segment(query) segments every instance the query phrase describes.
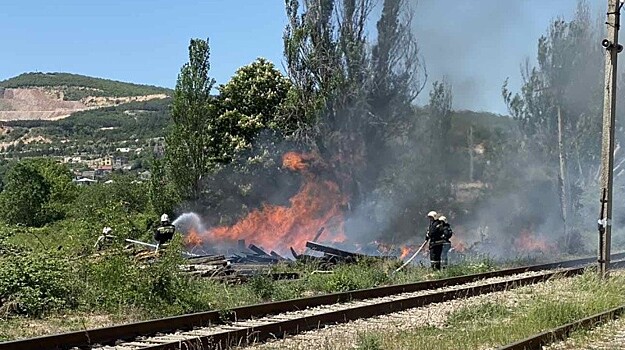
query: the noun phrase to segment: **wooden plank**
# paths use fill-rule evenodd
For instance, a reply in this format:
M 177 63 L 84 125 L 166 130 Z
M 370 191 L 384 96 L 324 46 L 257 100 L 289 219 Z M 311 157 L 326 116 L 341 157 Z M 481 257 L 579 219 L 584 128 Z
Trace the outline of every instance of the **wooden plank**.
M 200 264 L 214 262 L 219 262 L 225 260 L 225 257 L 222 255 L 212 255 L 214 256 L 195 257 L 186 259 L 189 263 L 190 264 Z
M 257 246 L 253 244 L 251 244 L 247 247 L 251 250 L 260 255 L 265 256 L 270 256 L 266 252 Z
M 271 256 L 279 260 L 286 260 L 286 259 L 278 254 L 274 251 L 272 250 L 270 253 Z
M 351 258 L 366 257 L 362 254 L 344 251 L 336 248 L 326 246 L 313 242 L 306 242 L 306 247 L 311 249 L 315 251 L 318 251 L 329 254 L 345 258 Z
M 290 250 L 293 256 L 296 260 L 298 260 L 300 255 L 292 248 L 294 247 L 290 247 Z

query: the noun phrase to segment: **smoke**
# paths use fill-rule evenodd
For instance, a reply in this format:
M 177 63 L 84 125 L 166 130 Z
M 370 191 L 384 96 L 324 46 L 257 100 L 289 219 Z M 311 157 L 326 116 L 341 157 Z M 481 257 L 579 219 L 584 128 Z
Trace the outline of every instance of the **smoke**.
M 201 232 L 206 230 L 201 218 L 197 213 L 189 212 L 191 213 L 184 213 L 175 219 L 172 223 L 178 230 L 188 235 L 191 230 L 195 230 L 197 232 Z
M 390 185 L 363 186 L 372 193 L 358 193 L 363 199 L 346 209 L 344 229 L 349 243 L 366 244 L 376 240 L 394 244 L 418 244 L 423 241 L 427 220 L 424 216 L 428 209 L 442 210 L 456 229 L 456 238 L 469 245 L 479 242 L 486 242 L 477 250 L 498 257 L 508 257 L 524 232 L 530 232 L 533 238 L 561 247 L 563 225 L 554 173 L 543 173 L 548 165 L 539 154 L 530 154 L 515 140 L 516 134 L 505 129 L 503 139 L 495 137 L 495 128 L 478 127 L 479 123 L 491 123 L 494 119 L 472 120 L 468 123 L 476 126 L 476 138 L 485 143 L 486 155 L 476 155 L 476 167 L 484 169 L 484 173 L 502 172 L 498 175 L 478 174 L 476 179 L 491 183 L 506 179 L 515 183 L 499 184 L 499 193 L 486 188 L 487 198 L 462 203 L 435 187 L 437 182 L 457 185 L 468 180 L 452 173 L 452 167 L 466 147 L 465 134 L 449 134 L 453 152 L 439 158 L 424 154 L 431 149 L 421 147 L 426 144 L 431 130 L 417 123 L 428 120 L 418 115 L 414 118 L 417 130 L 398 137 L 391 153 L 382 153 L 375 159 L 367 159 L 383 170 L 379 178 L 371 176 L 370 182 L 385 182 Z M 419 2 L 414 28 L 431 80 L 439 80 L 446 76 L 454 88 L 454 109 L 488 110 L 503 114 L 508 113 L 500 94 L 502 83 L 507 77 L 511 78 L 510 90 L 519 92 L 521 82 L 520 65 L 526 56 L 535 56 L 538 38 L 545 33 L 551 19 L 575 9 L 570 2 L 554 1 L 547 4 L 539 0 L 508 2 L 497 0 L 484 0 L 477 6 L 473 0 L 461 0 L 448 3 L 432 0 Z M 298 148 L 268 132 L 255 139 L 255 151 L 242 159 L 256 159 L 249 168 L 234 164 L 225 166 L 207 180 L 210 202 L 192 203 L 175 222 L 182 232 L 201 231 L 234 223 L 263 204 L 287 206 L 304 181 L 302 174 L 281 169 L 280 156 Z M 582 86 L 568 91 L 571 100 L 589 99 Z M 581 230 L 595 229 L 595 215 L 578 225 Z M 504 164 L 490 164 L 487 160 L 498 157 L 505 158 Z M 509 142 L 509 149 L 498 148 L 497 142 Z M 440 173 L 433 165 L 446 164 Z M 421 95 L 421 103 L 428 94 L 425 90 Z M 467 123 L 456 114 L 455 121 Z M 306 239 L 311 239 L 315 232 L 311 231 Z M 597 164 L 580 164 L 585 168 Z M 320 172 L 334 173 L 327 169 Z
M 481 111 L 487 111 L 503 115 L 507 114 L 507 109 L 501 98 L 501 87 L 506 78 L 510 77 L 510 87 L 516 91 L 521 87 L 520 64 L 524 57 L 531 57 L 533 62 L 536 55 L 538 38 L 543 35 L 551 20 L 559 16 L 569 18 L 575 10 L 575 2 L 568 0 L 531 0 L 517 1 L 483 0 L 478 2 L 471 0 L 458 0 L 450 2 L 443 2 L 435 0 L 421 0 L 416 7 L 416 16 L 413 27 L 419 39 L 420 51 L 425 59 L 430 82 L 447 77 L 454 87 L 454 108 Z M 605 6 L 593 1 L 591 8 L 596 13 Z M 418 98 L 421 104 L 427 103 L 427 90 Z

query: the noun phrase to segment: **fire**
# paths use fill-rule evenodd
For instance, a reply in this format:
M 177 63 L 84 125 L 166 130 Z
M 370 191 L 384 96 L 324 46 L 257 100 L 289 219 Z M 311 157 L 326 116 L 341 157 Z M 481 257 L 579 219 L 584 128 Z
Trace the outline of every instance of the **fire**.
M 200 246 L 202 243 L 202 239 L 198 233 L 194 228 L 191 228 L 185 237 L 185 241 L 186 245 L 193 247 Z
M 321 227 L 326 227 L 319 241 L 332 242 L 341 242 L 345 241 L 343 209 L 347 202 L 347 198 L 343 195 L 335 182 L 321 179 L 310 171 L 311 162 L 316 160 L 315 156 L 308 154 L 301 155 L 291 151 L 283 156 L 283 167 L 290 170 L 299 171 L 304 175 L 304 181 L 298 193 L 293 196 L 288 207 L 265 204 L 259 209 L 253 211 L 234 225 L 213 228 L 196 236 L 204 243 L 244 240 L 259 246 L 268 251 L 273 250 L 281 254 L 287 254 L 290 246 L 299 251 L 304 250 L 306 241 L 312 240 L 315 234 Z
M 400 259 L 405 259 L 411 251 L 411 248 L 408 246 L 404 246 L 400 248 L 402 249 L 401 250 Z
M 293 152 L 289 152 L 283 155 L 283 167 L 292 170 L 300 171 L 305 170 L 309 167 L 305 162 L 306 158 L 310 159 L 310 157 Z
M 541 237 L 537 237 L 527 230 L 522 230 L 519 237 L 514 240 L 514 245 L 518 251 L 523 252 L 548 252 L 554 249 L 553 244 L 549 244 L 545 239 Z

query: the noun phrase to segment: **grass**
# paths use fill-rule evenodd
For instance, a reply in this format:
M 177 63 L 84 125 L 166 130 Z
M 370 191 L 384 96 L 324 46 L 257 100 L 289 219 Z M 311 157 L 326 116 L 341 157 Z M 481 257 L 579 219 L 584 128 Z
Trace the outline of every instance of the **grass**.
M 97 237 L 99 228 L 81 220 L 68 219 L 42 228 L 30 228 L 11 226 L 0 226 L 0 321 L 3 325 L 1 336 L 10 339 L 24 335 L 36 335 L 81 329 L 82 324 L 65 321 L 75 315 L 84 318 L 92 317 L 97 321 L 104 317 L 117 320 L 139 320 L 212 310 L 227 310 L 238 306 L 389 285 L 444 278 L 496 270 L 502 267 L 501 263 L 483 256 L 456 261 L 444 271 L 433 271 L 425 266 L 409 266 L 397 273 L 392 272 L 403 263 L 398 260 L 385 261 L 365 259 L 356 264 L 344 264 L 336 266 L 331 274 L 314 274 L 319 267 L 313 264 L 280 264 L 273 267 L 276 272 L 300 272 L 301 279 L 288 281 L 273 281 L 267 276 L 260 276 L 243 285 L 225 285 L 208 279 L 190 279 L 179 273 L 177 266 L 183 261 L 174 254 L 164 257 L 156 263 L 147 265 L 137 262 L 125 253 L 121 245 L 110 247 L 105 255 L 93 258 L 93 243 Z M 536 262 L 526 259 L 509 260 L 503 267 L 525 265 Z M 28 327 L 34 323 L 45 323 L 46 327 Z M 63 239 L 59 240 L 58 232 L 64 232 Z
M 529 293 L 523 301 L 513 306 L 487 302 L 478 306 L 464 307 L 454 311 L 448 316 L 444 327 L 418 327 L 412 330 L 393 333 L 371 333 L 363 335 L 367 344 L 376 343 L 382 349 L 429 349 L 433 350 L 454 349 L 481 349 L 504 345 L 527 337 L 539 332 L 577 320 L 607 310 L 625 303 L 625 278 L 622 273 L 603 282 L 592 272 L 588 272 L 580 277 L 574 279 L 568 288 L 547 290 L 540 293 Z M 523 289 L 526 293 L 532 289 Z
M 24 306 L 13 313 L 7 312 L 0 314 L 0 336 L 3 340 L 76 330 L 100 325 L 100 320 L 134 321 L 211 310 L 227 310 L 235 307 L 263 302 L 292 299 L 308 296 L 439 278 L 497 269 L 493 263 L 482 260 L 469 260 L 463 261 L 445 271 L 435 272 L 423 267 L 409 267 L 396 274 L 391 273 L 401 262 L 395 261 L 364 260 L 356 264 L 337 265 L 331 274 L 311 274 L 318 266 L 308 264 L 282 265 L 275 266 L 278 271 L 296 271 L 301 273 L 301 279 L 288 281 L 272 281 L 268 276 L 260 276 L 243 285 L 227 285 L 206 279 L 189 279 L 177 273 L 176 265 L 179 261 L 170 257 L 156 264 L 143 266 L 114 248 L 106 257 L 94 260 L 88 256 L 70 261 L 62 261 L 64 248 L 45 257 L 41 252 L 33 262 L 28 256 L 21 256 L 20 264 L 11 264 L 11 270 L 4 274 L 32 286 L 11 294 L 17 299 L 11 301 Z M 57 264 L 56 274 L 41 273 L 40 261 Z M 44 296 L 55 303 L 42 304 L 33 302 L 35 296 Z M 32 269 L 20 270 L 18 265 L 29 263 Z M 48 235 L 42 234 L 41 240 L 47 241 Z M 40 245 L 33 240 L 29 240 L 29 244 Z M 68 321 L 89 319 L 88 322 Z M 64 290 L 55 287 L 64 284 Z M 7 280 L 6 286 L 15 283 Z M 66 294 L 65 290 L 70 290 L 72 294 Z M 72 298 L 64 301 L 65 296 Z

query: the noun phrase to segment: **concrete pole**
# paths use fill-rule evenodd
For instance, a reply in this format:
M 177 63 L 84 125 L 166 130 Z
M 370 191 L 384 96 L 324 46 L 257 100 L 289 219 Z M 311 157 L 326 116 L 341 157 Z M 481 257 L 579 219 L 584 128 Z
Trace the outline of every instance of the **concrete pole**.
M 611 246 L 611 219 L 612 213 L 614 146 L 616 94 L 617 68 L 617 55 L 622 50 L 622 46 L 618 44 L 618 34 L 620 23 L 621 0 L 608 0 L 607 25 L 607 39 L 602 40 L 602 46 L 606 49 L 605 58 L 605 82 L 602 139 L 601 169 L 600 186 L 603 208 L 599 225 L 604 229 L 600 229 L 598 258 L 600 276 L 605 277 L 609 269 Z

